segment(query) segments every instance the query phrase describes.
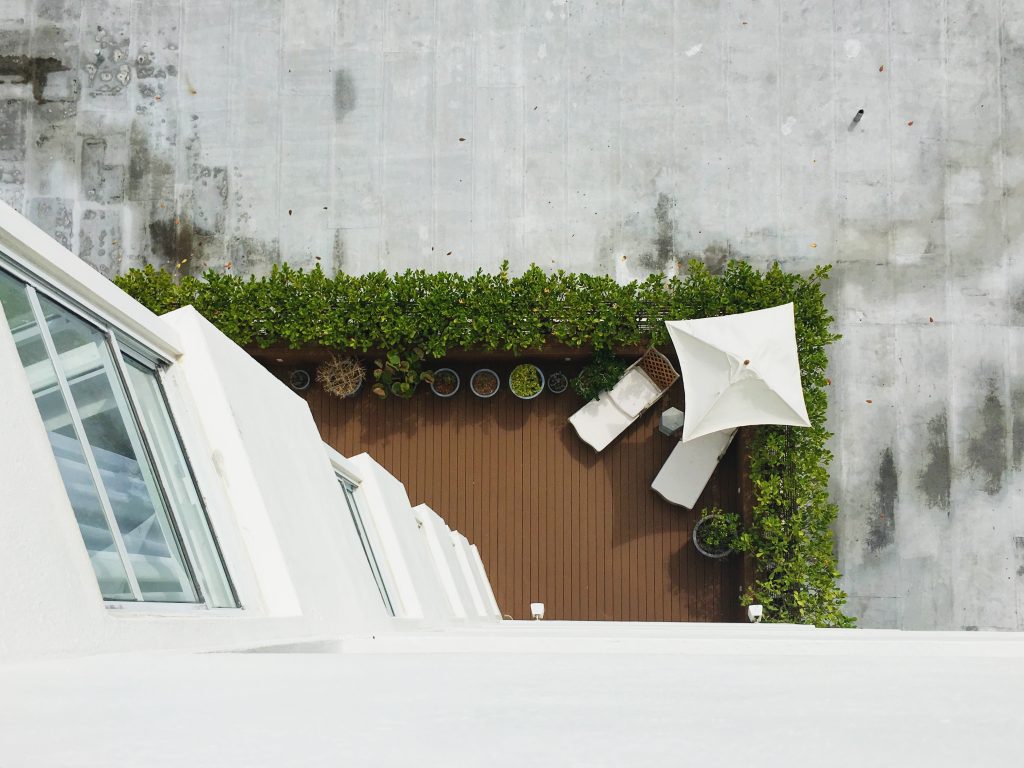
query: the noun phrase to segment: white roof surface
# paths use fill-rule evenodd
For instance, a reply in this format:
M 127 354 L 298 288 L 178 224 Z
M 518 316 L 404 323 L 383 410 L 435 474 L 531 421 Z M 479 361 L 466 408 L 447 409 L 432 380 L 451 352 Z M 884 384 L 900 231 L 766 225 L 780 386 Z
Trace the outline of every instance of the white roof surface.
M 507 623 L 492 628 L 392 636 L 308 647 L 309 653 L 128 654 L 0 665 L 0 764 L 7 766 L 334 766 L 338 765 L 495 766 L 550 765 L 972 765 L 1017 763 L 1024 715 L 1024 643 L 1018 636 L 974 633 L 903 633 L 865 630 L 833 631 L 781 626 Z

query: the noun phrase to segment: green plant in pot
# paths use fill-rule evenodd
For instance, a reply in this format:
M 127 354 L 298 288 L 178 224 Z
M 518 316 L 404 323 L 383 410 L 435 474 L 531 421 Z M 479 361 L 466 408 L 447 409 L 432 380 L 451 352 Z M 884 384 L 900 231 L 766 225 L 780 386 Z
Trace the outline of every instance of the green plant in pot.
M 571 382 L 573 390 L 583 399 L 588 401 L 597 397 L 600 392 L 612 389 L 618 382 L 626 369 L 626 365 L 607 349 L 597 350 L 591 360 Z
M 703 510 L 693 530 L 693 541 L 696 548 L 707 557 L 714 558 L 724 557 L 736 549 L 741 536 L 741 523 L 739 515 L 733 512 L 727 513 L 716 507 Z
M 389 352 L 385 359 L 376 359 L 373 373 L 374 383 L 370 391 L 384 400 L 389 394 L 406 399 L 411 398 L 420 382 L 433 383 L 433 372 L 421 370 L 425 354 L 421 348 L 416 347 L 405 356 L 395 351 Z
M 512 371 L 509 380 L 509 387 L 513 394 L 522 399 L 531 399 L 539 395 L 544 387 L 544 378 L 539 368 L 534 365 L 525 363 L 516 366 Z

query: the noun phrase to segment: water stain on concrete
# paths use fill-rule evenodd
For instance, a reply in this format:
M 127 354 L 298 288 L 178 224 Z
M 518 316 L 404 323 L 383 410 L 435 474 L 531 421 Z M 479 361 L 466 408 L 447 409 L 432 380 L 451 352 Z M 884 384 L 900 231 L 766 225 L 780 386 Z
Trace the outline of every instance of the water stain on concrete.
M 711 243 L 702 251 L 685 251 L 679 258 L 684 268 L 690 260 L 696 260 L 702 263 L 712 275 L 721 275 L 729 261 L 740 257 L 730 244 Z
M 79 229 L 79 242 L 78 255 L 105 276 L 111 278 L 123 270 L 123 237 L 121 232 L 119 211 L 116 207 L 112 209 L 87 209 L 82 214 Z
M 335 74 L 334 83 L 334 109 L 336 121 L 340 123 L 351 112 L 356 108 L 356 86 L 352 77 L 346 70 L 342 69 Z
M 949 510 L 950 504 L 951 480 L 947 414 L 943 412 L 930 419 L 927 425 L 928 438 L 927 451 L 927 462 L 918 479 L 918 486 L 927 500 L 929 506 Z
M 995 495 L 1001 490 L 1003 477 L 1007 461 L 1005 441 L 1006 421 L 1005 407 L 997 393 L 997 382 L 993 377 L 986 381 L 986 394 L 976 423 L 970 433 L 966 449 L 966 456 L 969 468 L 984 479 L 984 491 L 990 495 Z
M 347 258 L 345 245 L 341 229 L 335 229 L 334 233 L 332 249 L 332 257 L 331 274 L 337 274 L 344 273 L 346 265 Z
M 125 168 L 123 164 L 116 162 L 118 153 L 109 146 L 106 138 L 95 136 L 88 136 L 82 140 L 80 168 L 81 184 L 87 201 L 106 204 L 122 202 L 124 198 Z
M 1024 388 L 1015 387 L 1011 395 L 1012 419 L 1011 435 L 1012 465 L 1015 470 L 1020 470 L 1024 461 Z
M 193 255 L 195 235 L 194 229 L 186 218 L 180 217 L 172 219 L 154 220 L 148 225 L 151 247 L 154 255 L 163 261 L 162 266 L 172 272 L 189 274 L 193 267 Z
M 175 173 L 171 148 L 162 153 L 153 150 L 150 141 L 150 129 L 143 121 L 135 120 L 132 124 L 129 135 L 129 159 L 127 192 L 129 200 L 138 201 L 169 200 L 174 199 Z
M 644 253 L 640 258 L 640 263 L 645 269 L 664 272 L 676 259 L 674 239 L 675 231 L 675 223 L 672 217 L 672 213 L 677 204 L 675 198 L 666 193 L 659 193 L 654 212 L 656 225 L 655 236 L 653 243 L 655 251 Z
M 58 59 L 53 57 L 32 57 L 21 55 L 0 55 L 0 80 L 5 81 L 9 78 L 14 78 L 15 83 L 31 85 L 33 97 L 38 104 L 46 103 L 43 94 L 49 74 L 70 69 Z
M 895 530 L 895 507 L 898 496 L 898 477 L 892 449 L 888 446 L 882 454 L 878 470 L 878 479 L 875 487 L 878 497 L 876 513 L 870 522 L 867 543 L 870 552 L 876 552 L 892 544 L 894 540 Z
M 23 159 L 25 151 L 26 129 L 26 103 L 22 100 L 11 99 L 0 101 L 0 153 L 0 157 L 6 160 L 10 158 Z
M 227 253 L 234 272 L 245 274 L 257 274 L 269 272 L 272 264 L 280 262 L 281 258 L 279 241 L 275 238 L 269 241 L 265 241 L 245 236 L 236 235 L 227 242 Z

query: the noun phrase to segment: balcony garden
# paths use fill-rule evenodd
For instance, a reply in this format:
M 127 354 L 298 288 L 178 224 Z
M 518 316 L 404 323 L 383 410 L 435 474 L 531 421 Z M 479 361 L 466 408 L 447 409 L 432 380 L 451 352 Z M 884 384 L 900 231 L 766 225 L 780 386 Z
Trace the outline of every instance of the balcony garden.
M 509 388 L 515 396 L 554 397 L 536 357 L 568 356 L 585 361 L 568 374 L 558 371 L 579 397 L 587 398 L 621 373 L 623 354 L 635 356 L 650 344 L 663 347 L 667 341 L 664 321 L 733 314 L 793 302 L 804 397 L 812 426 L 806 429 L 770 426 L 750 429 L 744 447 L 752 494 L 751 503 L 732 545 L 750 564 L 752 577 L 746 580 L 738 602 L 763 604 L 765 621 L 808 623 L 823 626 L 850 626 L 834 554 L 831 527 L 838 511 L 828 497 L 829 433 L 826 427 L 828 346 L 837 340 L 821 287 L 830 272 L 826 266 L 805 275 L 787 273 L 777 264 L 762 272 L 743 262 L 730 262 L 720 274 L 713 274 L 695 260 L 683 279 L 652 277 L 622 285 L 607 277 L 532 268 L 515 277 L 505 269 L 468 275 L 416 271 L 328 276 L 318 269 L 308 272 L 281 265 L 261 279 L 212 270 L 200 277 L 174 275 L 148 267 L 118 276 L 117 284 L 158 314 L 190 304 L 236 342 L 254 351 L 287 349 L 360 358 L 367 362 L 366 379 L 374 396 L 403 399 L 429 396 L 435 369 L 453 369 L 452 360 L 478 358 L 531 363 L 512 378 L 477 379 L 478 369 L 456 373 L 468 390 L 457 397 L 481 398 L 480 388 Z

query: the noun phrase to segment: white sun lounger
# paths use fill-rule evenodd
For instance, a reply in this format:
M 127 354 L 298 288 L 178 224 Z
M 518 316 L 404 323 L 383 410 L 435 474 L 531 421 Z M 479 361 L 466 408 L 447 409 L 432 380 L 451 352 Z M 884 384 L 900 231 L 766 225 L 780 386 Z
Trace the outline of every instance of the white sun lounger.
M 715 469 L 731 443 L 736 432 L 735 428 L 711 433 L 676 445 L 651 485 L 652 489 L 661 495 L 668 502 L 692 509 L 703 491 Z
M 650 348 L 642 358 L 629 367 L 612 390 L 602 392 L 568 419 L 580 437 L 598 452 L 602 450 L 662 396 L 668 388 L 680 377 L 667 358 L 656 350 Z

